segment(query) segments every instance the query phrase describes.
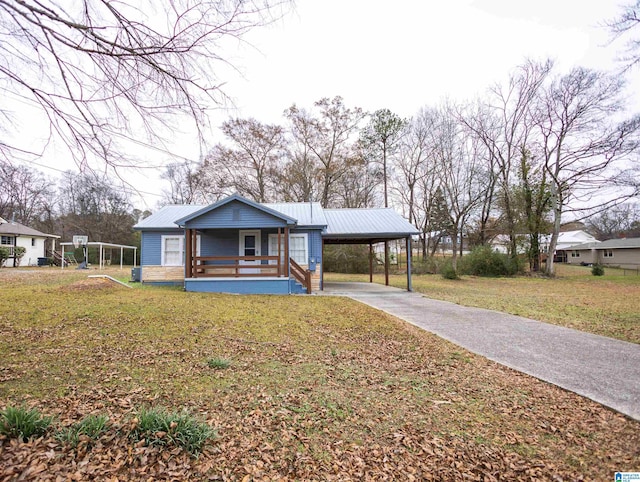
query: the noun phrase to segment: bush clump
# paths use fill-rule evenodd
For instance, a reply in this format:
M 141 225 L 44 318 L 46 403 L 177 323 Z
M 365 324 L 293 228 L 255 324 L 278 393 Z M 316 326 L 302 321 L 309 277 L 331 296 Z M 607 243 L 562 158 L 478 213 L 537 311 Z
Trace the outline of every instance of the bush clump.
M 17 438 L 24 442 L 33 437 L 38 437 L 45 434 L 52 421 L 52 417 L 45 417 L 36 409 L 28 409 L 24 407 L 18 407 L 8 406 L 6 409 L 0 412 L 0 434 L 7 436 L 9 438 Z
M 514 259 L 505 254 L 494 251 L 488 246 L 481 246 L 476 248 L 466 256 L 462 258 L 459 264 L 460 271 L 465 274 L 487 277 L 508 276 L 512 276 L 517 274 L 522 271 L 522 266 L 518 259 Z
M 594 264 L 592 267 L 591 272 L 593 276 L 603 276 L 605 273 L 604 268 L 602 265 L 598 264 Z
M 445 263 L 443 267 L 441 269 L 441 276 L 445 279 L 455 280 L 459 279 L 458 273 L 450 261 L 446 263 Z

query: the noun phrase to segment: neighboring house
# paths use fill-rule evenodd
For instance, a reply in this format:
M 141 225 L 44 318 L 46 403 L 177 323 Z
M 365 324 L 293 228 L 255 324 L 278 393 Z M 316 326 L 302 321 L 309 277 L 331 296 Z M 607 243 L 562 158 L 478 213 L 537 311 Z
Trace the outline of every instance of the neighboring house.
M 38 258 L 47 258 L 47 241 L 51 240 L 53 244 L 50 249 L 55 250 L 55 239 L 59 239 L 59 236 L 46 234 L 16 222 L 8 222 L 0 217 L 0 246 L 8 247 L 10 251 L 10 258 L 4 262 L 4 266 L 8 267 L 27 266 L 33 266 L 38 264 Z M 15 251 L 15 247 L 24 247 L 26 251 L 19 264 L 14 256 Z
M 600 264 L 606 266 L 612 266 L 630 269 L 636 269 L 640 268 L 640 238 L 624 238 L 622 239 L 613 239 L 600 242 L 594 242 L 575 245 L 569 248 L 567 262 L 570 264 Z
M 319 203 L 257 203 L 235 194 L 208 206 L 184 205 L 166 206 L 156 213 L 144 219 L 133 228 L 141 232 L 141 282 L 146 283 L 160 283 L 183 284 L 186 291 L 280 294 L 317 291 L 322 288 L 322 269 L 323 247 L 325 243 L 375 243 L 396 239 L 405 239 L 409 245 L 411 236 L 419 232 L 392 209 L 351 209 L 337 210 L 323 209 Z M 408 287 L 410 290 L 410 274 L 408 274 Z
M 574 230 L 572 231 L 564 231 L 559 233 L 558 239 L 555 251 L 555 256 L 554 260 L 557 262 L 567 262 L 567 249 L 573 245 L 593 242 L 597 242 L 596 238 L 582 230 Z M 509 236 L 502 234 L 495 237 L 492 245 L 495 251 L 507 253 L 509 244 Z M 551 235 L 540 235 L 540 252 L 545 254 L 548 253 L 549 245 L 551 239 Z M 518 242 L 521 252 L 526 250 L 529 245 L 529 239 L 527 235 L 518 235 Z
M 569 248 L 578 244 L 592 243 L 596 243 L 598 242 L 596 238 L 583 230 L 574 230 L 572 231 L 568 231 L 560 232 L 558 238 L 555 253 L 554 261 L 559 262 L 569 262 L 568 259 L 570 255 Z M 546 235 L 541 237 L 541 252 L 548 253 L 549 243 L 552 235 Z

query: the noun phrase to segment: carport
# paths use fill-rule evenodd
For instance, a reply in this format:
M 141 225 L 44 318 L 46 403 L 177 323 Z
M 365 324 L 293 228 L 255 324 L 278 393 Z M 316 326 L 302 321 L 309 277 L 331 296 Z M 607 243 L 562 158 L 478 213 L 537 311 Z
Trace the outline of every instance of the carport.
M 412 291 L 411 270 L 411 237 L 420 232 L 412 225 L 390 208 L 368 208 L 366 209 L 324 209 L 324 213 L 327 220 L 327 227 L 322 236 L 322 247 L 324 260 L 324 244 L 364 244 L 369 246 L 369 282 L 373 284 L 373 261 L 374 257 L 373 246 L 379 243 L 384 243 L 384 261 L 385 285 L 389 286 L 389 241 L 398 240 L 405 240 L 407 255 L 407 291 Z M 321 290 L 324 286 L 324 269 L 321 274 Z

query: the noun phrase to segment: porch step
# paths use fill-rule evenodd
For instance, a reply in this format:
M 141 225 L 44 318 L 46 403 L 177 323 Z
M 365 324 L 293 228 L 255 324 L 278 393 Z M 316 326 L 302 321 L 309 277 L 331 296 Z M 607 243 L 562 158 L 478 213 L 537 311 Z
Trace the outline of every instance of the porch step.
M 294 278 L 290 278 L 289 283 L 290 281 L 290 292 L 293 294 L 304 294 L 306 293 L 306 289 L 296 280 Z

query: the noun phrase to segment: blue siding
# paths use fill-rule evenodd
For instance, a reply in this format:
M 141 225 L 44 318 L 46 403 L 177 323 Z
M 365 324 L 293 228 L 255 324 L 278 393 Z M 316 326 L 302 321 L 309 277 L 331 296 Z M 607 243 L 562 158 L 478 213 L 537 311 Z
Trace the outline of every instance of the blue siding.
M 159 232 L 154 231 L 142 232 L 141 235 L 141 266 L 157 266 L 161 264 L 161 240 L 163 235 L 169 235 L 184 234 L 184 230 L 170 230 Z
M 315 258 L 317 264 L 322 264 L 322 247 L 321 232 L 320 230 L 300 229 L 292 229 L 291 233 L 307 233 L 308 243 L 308 252 L 310 258 Z
M 201 256 L 238 256 L 239 252 L 239 230 L 225 229 L 223 230 L 205 231 L 201 233 L 200 250 Z
M 185 290 L 195 292 L 231 293 L 246 294 L 289 294 L 290 287 L 288 278 L 281 278 L 279 279 L 215 279 L 199 280 L 185 279 Z
M 286 221 L 271 215 L 253 207 L 238 201 L 233 201 L 218 208 L 208 212 L 186 223 L 186 227 L 199 229 L 224 228 L 246 229 L 255 228 L 261 228 L 282 227 L 286 226 Z

